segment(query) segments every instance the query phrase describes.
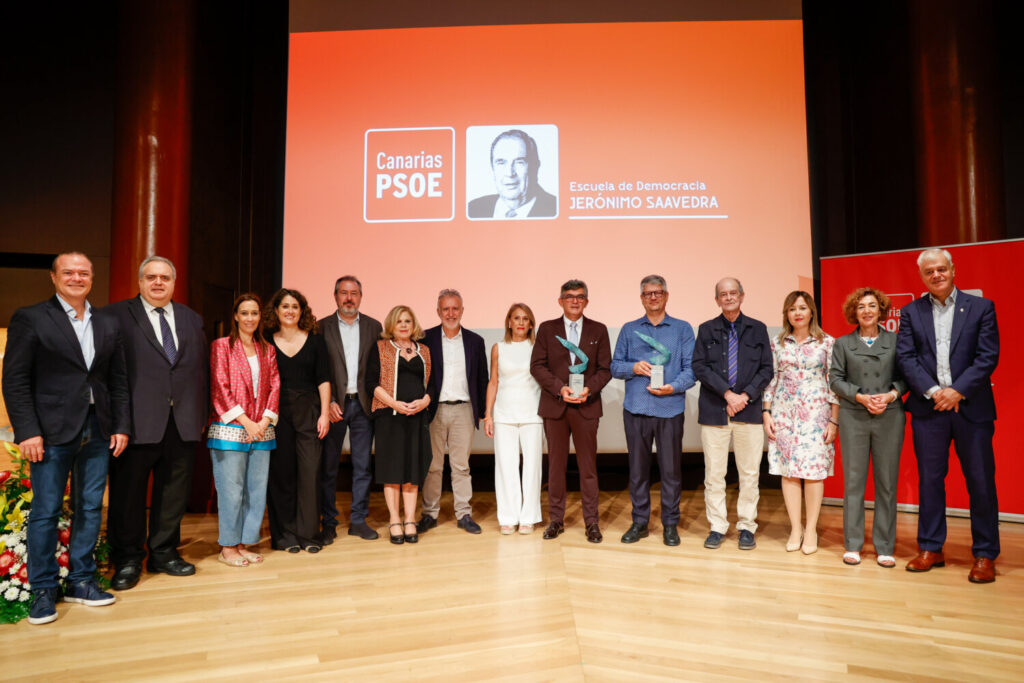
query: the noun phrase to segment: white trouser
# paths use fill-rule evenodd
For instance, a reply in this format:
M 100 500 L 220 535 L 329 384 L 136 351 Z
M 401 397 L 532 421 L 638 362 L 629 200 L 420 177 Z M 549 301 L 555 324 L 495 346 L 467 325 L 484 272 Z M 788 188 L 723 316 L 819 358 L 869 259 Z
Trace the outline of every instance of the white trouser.
M 739 483 L 739 493 L 737 501 L 737 529 L 755 532 L 757 528 L 756 520 L 759 497 L 759 481 L 760 465 L 763 454 L 764 433 L 762 424 L 735 422 L 731 421 L 725 426 L 701 425 L 701 434 L 705 465 L 705 498 L 706 514 L 712 531 L 725 534 L 729 527 L 726 504 L 725 481 L 728 463 L 730 438 L 732 438 Z
M 496 423 L 494 427 L 495 481 L 498 521 L 501 526 L 510 526 L 521 524 L 539 524 L 542 520 L 540 497 L 542 474 L 542 445 L 543 423 L 510 424 Z M 520 481 L 519 461 L 520 447 L 522 451 L 522 476 Z

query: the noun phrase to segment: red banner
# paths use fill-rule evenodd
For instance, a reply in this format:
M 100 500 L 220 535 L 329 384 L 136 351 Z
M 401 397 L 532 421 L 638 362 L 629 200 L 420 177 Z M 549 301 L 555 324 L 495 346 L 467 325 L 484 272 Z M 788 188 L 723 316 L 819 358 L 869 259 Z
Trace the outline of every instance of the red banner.
M 1017 291 L 1016 269 L 1024 260 L 1024 240 L 1005 241 L 947 247 L 954 259 L 957 288 L 995 301 L 1002 343 L 999 364 L 992 378 L 998 417 L 994 440 L 999 508 L 1001 514 L 1024 514 L 1024 462 L 1016 453 L 1020 437 L 1013 437 L 1012 422 L 1024 409 L 1021 391 L 1009 381 L 1024 376 L 1024 358 L 1018 353 L 1013 353 L 1014 342 L 1021 338 L 1021 321 L 1014 313 L 1012 297 Z M 843 317 L 842 304 L 848 294 L 858 287 L 868 286 L 883 290 L 892 300 L 892 309 L 883 325 L 892 332 L 898 331 L 900 308 L 926 292 L 915 262 L 920 250 L 902 251 L 821 259 L 821 317 L 825 331 L 837 338 L 853 330 Z M 916 505 L 918 501 L 917 465 L 911 438 L 911 419 L 908 413 L 907 433 L 901 458 L 898 497 L 898 503 Z M 966 487 L 957 459 L 952 456 L 947 481 L 947 507 L 965 509 L 970 507 Z M 825 481 L 826 497 L 843 498 L 842 453 L 837 449 L 835 476 Z M 873 501 L 873 483 L 869 475 L 866 498 Z

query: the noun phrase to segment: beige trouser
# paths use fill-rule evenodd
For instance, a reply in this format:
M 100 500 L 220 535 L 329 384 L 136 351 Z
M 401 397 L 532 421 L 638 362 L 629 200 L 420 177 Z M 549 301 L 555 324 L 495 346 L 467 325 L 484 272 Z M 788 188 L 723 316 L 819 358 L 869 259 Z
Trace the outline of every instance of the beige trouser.
M 730 438 L 732 438 L 739 481 L 739 493 L 737 503 L 737 529 L 755 532 L 757 528 L 756 520 L 759 497 L 759 476 L 764 440 L 763 425 L 731 421 L 725 426 L 701 425 L 701 436 L 704 453 L 705 469 L 705 496 L 706 514 L 712 531 L 725 534 L 729 527 L 726 504 L 725 479 L 728 463 Z
M 472 494 L 469 459 L 475 425 L 472 404 L 468 403 L 454 405 L 440 404 L 429 428 L 432 451 L 432 460 L 422 488 L 422 513 L 436 519 L 439 513 L 445 452 L 449 455 L 454 503 L 454 510 L 457 520 L 471 513 L 470 501 Z

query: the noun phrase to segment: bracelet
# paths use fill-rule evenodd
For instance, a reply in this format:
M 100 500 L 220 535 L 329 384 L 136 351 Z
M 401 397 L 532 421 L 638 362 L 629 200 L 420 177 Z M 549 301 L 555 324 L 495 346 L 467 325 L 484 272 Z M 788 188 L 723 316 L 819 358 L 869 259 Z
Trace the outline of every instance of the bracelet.
M 762 411 L 762 413 L 770 413 L 772 409 L 768 408 L 763 408 Z
M 828 421 L 830 423 L 838 427 L 839 425 L 839 423 L 835 420 L 830 417 Z

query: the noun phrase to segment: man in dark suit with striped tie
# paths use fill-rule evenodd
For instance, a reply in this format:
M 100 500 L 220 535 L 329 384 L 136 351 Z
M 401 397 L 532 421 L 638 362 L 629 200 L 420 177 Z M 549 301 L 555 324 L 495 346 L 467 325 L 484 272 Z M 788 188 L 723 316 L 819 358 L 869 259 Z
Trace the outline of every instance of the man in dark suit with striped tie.
M 209 415 L 208 346 L 199 315 L 182 304 L 172 301 L 177 271 L 167 258 L 151 255 L 139 267 L 139 296 L 110 305 L 109 309 L 119 318 L 124 341 L 131 398 L 132 434 L 126 454 L 111 463 L 108 537 L 116 570 L 111 585 L 116 590 L 130 589 L 138 582 L 147 544 L 149 549 L 148 570 L 178 576 L 194 575 L 196 567 L 179 556 L 180 524 L 186 508 L 195 453 Z M 151 472 L 153 477 L 148 527 L 146 513 L 147 485 Z

